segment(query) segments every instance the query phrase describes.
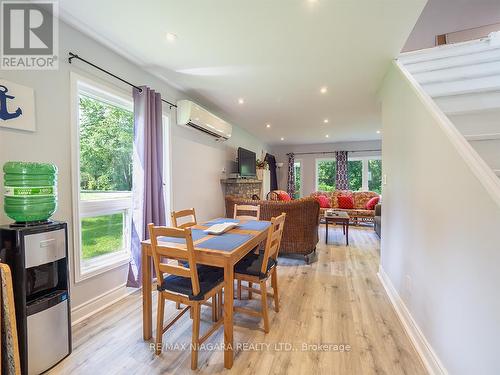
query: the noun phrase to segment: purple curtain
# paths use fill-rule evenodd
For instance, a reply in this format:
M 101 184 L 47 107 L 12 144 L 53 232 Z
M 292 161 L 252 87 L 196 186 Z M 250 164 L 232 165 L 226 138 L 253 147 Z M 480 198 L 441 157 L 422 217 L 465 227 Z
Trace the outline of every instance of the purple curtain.
M 336 190 L 349 190 L 349 186 L 348 163 L 348 151 L 335 151 L 336 161 Z
M 166 217 L 163 190 L 163 136 L 161 95 L 143 85 L 140 90 L 134 89 L 133 93 L 134 103 L 134 144 L 133 167 L 133 189 L 131 256 L 127 285 L 131 287 L 140 287 L 142 274 L 141 255 L 141 241 L 148 238 L 147 227 L 149 223 L 160 225 L 166 225 Z
M 288 159 L 288 170 L 287 191 L 289 195 L 292 199 L 295 193 L 295 183 L 294 162 L 294 153 L 289 153 L 288 155 L 287 153 Z

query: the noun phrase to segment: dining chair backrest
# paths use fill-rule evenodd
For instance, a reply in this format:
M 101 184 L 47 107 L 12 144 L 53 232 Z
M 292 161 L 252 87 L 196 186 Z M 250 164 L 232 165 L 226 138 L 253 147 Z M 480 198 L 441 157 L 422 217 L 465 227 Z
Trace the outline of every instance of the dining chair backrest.
M 264 258 L 262 264 L 261 272 L 266 275 L 268 262 L 270 258 L 276 260 L 278 256 L 286 217 L 286 213 L 282 213 L 279 217 L 273 217 L 271 220 L 271 224 L 268 230 L 268 234 L 265 247 L 264 254 Z
M 186 209 L 178 211 L 172 211 L 171 213 L 172 225 L 177 228 L 181 228 L 182 229 L 191 227 L 197 224 L 196 216 L 194 207 L 189 209 Z M 187 221 L 181 223 L 179 219 L 183 219 L 188 217 Z
M 239 205 L 235 204 L 234 207 L 234 219 L 251 220 L 259 220 L 260 218 L 260 205 Z M 239 213 L 243 213 L 244 214 L 239 214 Z M 252 215 L 247 215 L 250 214 Z
M 200 291 L 199 281 L 196 263 L 196 256 L 194 248 L 191 230 L 189 227 L 184 229 L 156 226 L 153 224 L 148 224 L 151 243 L 153 262 L 158 279 L 160 284 L 164 278 L 163 274 L 166 273 L 183 277 L 191 278 L 193 294 L 197 295 Z M 178 247 L 159 244 L 158 237 L 166 237 L 181 238 L 185 240 L 186 246 L 186 250 Z M 179 260 L 187 260 L 189 267 L 165 263 L 164 258 Z

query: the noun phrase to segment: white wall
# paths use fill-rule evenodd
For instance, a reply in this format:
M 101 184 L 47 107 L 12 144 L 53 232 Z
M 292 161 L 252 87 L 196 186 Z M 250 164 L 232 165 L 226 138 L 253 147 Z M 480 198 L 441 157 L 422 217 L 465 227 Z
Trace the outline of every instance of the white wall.
M 429 0 L 422 13 L 404 47 L 402 51 L 409 51 L 433 47 L 435 46 L 435 36 L 443 34 L 493 24 L 500 22 L 500 5 L 498 0 Z
M 278 177 L 278 185 L 280 189 L 285 190 L 287 185 L 287 176 L 288 172 L 287 167 L 288 160 L 287 153 L 317 152 L 317 154 L 309 155 L 296 155 L 295 160 L 301 160 L 302 178 L 302 190 L 303 196 L 307 196 L 316 190 L 316 159 L 321 158 L 334 158 L 334 154 L 325 155 L 321 152 L 348 151 L 367 150 L 381 150 L 381 141 L 376 140 L 374 141 L 343 142 L 305 145 L 281 145 L 271 147 L 271 152 L 276 158 L 276 162 L 284 162 L 284 167 L 277 171 Z M 373 152 L 358 152 L 352 153 L 352 156 L 360 157 L 363 156 L 372 156 L 381 155 L 380 151 Z
M 50 162 L 55 163 L 59 169 L 59 206 L 54 218 L 68 222 L 70 252 L 73 248 L 72 229 L 72 208 L 70 131 L 72 124 L 70 118 L 70 72 L 73 71 L 94 79 L 99 79 L 129 92 L 130 88 L 76 61 L 70 65 L 65 61 L 70 50 L 93 62 L 108 68 L 118 75 L 137 84 L 146 84 L 162 93 L 163 97 L 170 101 L 187 98 L 186 96 L 98 43 L 65 24 L 60 23 L 60 68 L 56 71 L 1 71 L 2 78 L 34 88 L 37 132 L 33 133 L 23 132 L 0 128 L 0 166 L 10 160 Z M 223 192 L 219 180 L 222 169 L 230 166 L 235 158 L 237 145 L 251 149 L 259 155 L 266 146 L 256 138 L 238 127 L 234 127 L 233 136 L 227 143 L 218 143 L 213 139 L 198 132 L 175 125 L 175 111 L 172 111 L 172 156 L 173 208 L 196 207 L 200 220 L 224 214 Z M 72 308 L 85 306 L 88 302 L 101 295 L 110 293 L 108 299 L 123 294 L 126 279 L 127 265 L 77 284 L 72 283 Z M 0 224 L 10 222 L 3 212 L 3 199 L 0 199 Z M 92 311 L 94 305 L 88 305 L 78 311 L 82 312 L 78 316 Z
M 500 301 L 498 296 L 500 253 L 500 208 L 467 164 L 444 130 L 397 68 L 393 67 L 386 78 L 382 92 L 383 149 L 383 172 L 387 177 L 387 185 L 383 186 L 384 199 L 382 221 L 381 266 L 429 344 L 450 374 L 498 374 L 500 363 L 498 352 Z

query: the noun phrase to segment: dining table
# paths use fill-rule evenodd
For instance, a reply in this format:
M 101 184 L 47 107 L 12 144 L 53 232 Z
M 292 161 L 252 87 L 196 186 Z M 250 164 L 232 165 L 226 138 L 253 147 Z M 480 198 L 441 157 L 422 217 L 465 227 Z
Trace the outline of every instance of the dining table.
M 191 227 L 194 247 L 196 252 L 196 263 L 223 268 L 224 276 L 224 367 L 228 369 L 232 368 L 234 355 L 233 320 L 234 288 L 234 266 L 241 259 L 267 238 L 268 230 L 271 223 L 267 221 L 230 219 L 226 218 L 217 218 Z M 143 340 L 149 340 L 152 336 L 152 288 L 153 284 L 151 243 L 149 239 L 141 242 L 142 278 L 143 324 Z M 237 226 L 223 234 L 217 235 L 207 234 L 206 229 L 211 226 L 225 222 L 235 222 Z M 186 250 L 186 243 L 177 239 L 158 237 L 158 244 Z

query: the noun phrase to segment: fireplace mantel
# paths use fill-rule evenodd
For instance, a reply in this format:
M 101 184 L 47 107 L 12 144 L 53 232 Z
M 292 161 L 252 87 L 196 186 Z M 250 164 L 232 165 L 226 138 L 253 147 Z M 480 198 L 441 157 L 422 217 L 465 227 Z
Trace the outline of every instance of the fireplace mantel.
M 254 195 L 261 196 L 262 184 L 262 180 L 257 179 L 233 178 L 231 179 L 222 179 L 221 182 L 225 187 L 225 195 L 229 195 L 237 197 L 250 198 Z

